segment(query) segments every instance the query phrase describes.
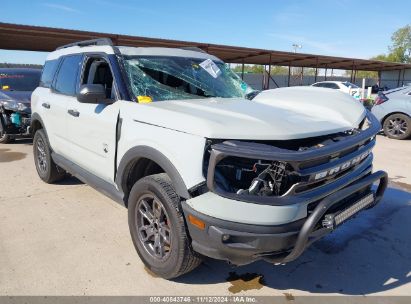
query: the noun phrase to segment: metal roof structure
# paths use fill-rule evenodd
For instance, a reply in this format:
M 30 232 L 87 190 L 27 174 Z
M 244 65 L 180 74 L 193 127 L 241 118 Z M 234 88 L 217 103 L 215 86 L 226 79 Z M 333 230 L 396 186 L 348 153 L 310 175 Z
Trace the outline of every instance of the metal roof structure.
M 398 63 L 361 59 L 310 54 L 287 52 L 271 50 L 213 44 L 143 37 L 64 29 L 4 23 L 0 23 L 0 49 L 38 51 L 53 51 L 59 46 L 83 40 L 102 38 L 106 37 L 111 39 L 115 45 L 142 47 L 197 47 L 207 52 L 220 58 L 227 63 L 234 63 L 289 66 L 296 67 L 306 67 L 330 69 L 358 70 L 373 71 L 398 70 L 411 69 L 411 64 Z

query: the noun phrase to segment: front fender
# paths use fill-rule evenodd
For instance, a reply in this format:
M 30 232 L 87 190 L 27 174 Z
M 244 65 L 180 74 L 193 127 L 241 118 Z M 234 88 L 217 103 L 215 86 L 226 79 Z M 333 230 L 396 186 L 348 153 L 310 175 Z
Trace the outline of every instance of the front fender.
M 129 170 L 130 170 L 134 163 L 143 158 L 149 159 L 153 161 L 159 165 L 171 179 L 177 193 L 181 197 L 186 199 L 190 198 L 190 196 L 186 185 L 183 179 L 171 161 L 163 154 L 155 149 L 148 146 L 137 146 L 130 149 L 125 153 L 120 162 L 117 173 L 116 178 L 116 183 L 120 191 L 124 192 L 126 188 L 126 184 Z

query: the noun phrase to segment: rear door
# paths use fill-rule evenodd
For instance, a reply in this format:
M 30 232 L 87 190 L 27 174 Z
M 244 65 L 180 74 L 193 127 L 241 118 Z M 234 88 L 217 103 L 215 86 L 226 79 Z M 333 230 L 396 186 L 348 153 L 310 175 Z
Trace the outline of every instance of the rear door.
M 57 73 L 54 78 L 48 93 L 45 96 L 44 100 L 38 100 L 42 108 L 46 115 L 41 116 L 46 118 L 45 125 L 46 129 L 52 149 L 57 153 L 66 157 L 70 154 L 69 148 L 67 128 L 67 106 L 71 100 L 75 99 L 78 76 L 83 55 L 76 55 L 64 56 L 60 61 Z
M 106 90 L 106 98 L 112 100 L 109 104 L 102 102 L 98 104 L 93 104 L 81 103 L 75 98 L 70 100 L 68 104 L 68 110 L 71 114 L 67 115 L 68 135 L 71 153 L 70 159 L 79 166 L 91 173 L 109 182 L 113 183 L 114 179 L 116 147 L 116 135 L 117 123 L 119 112 L 119 103 L 117 102 L 117 95 L 116 84 L 108 58 L 103 55 L 93 54 L 87 54 L 84 59 L 81 75 L 79 78 L 79 85 L 88 84 L 100 84 L 104 86 Z

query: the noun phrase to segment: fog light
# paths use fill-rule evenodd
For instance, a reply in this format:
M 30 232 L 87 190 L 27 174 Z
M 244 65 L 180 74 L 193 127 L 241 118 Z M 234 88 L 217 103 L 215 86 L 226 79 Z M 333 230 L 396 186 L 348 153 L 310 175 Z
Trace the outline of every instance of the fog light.
M 230 237 L 230 235 L 223 235 L 222 238 L 223 241 L 228 241 Z

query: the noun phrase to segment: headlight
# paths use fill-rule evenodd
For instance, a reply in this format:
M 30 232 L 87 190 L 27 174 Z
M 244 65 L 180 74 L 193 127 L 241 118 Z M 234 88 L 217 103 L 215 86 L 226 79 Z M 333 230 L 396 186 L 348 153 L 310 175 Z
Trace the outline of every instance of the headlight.
M 5 109 L 14 110 L 15 110 L 16 106 L 14 102 L 10 100 L 0 100 L 0 105 L 2 105 Z
M 17 103 L 17 107 L 18 111 L 24 111 L 28 109 L 29 108 L 26 104 L 22 103 Z

